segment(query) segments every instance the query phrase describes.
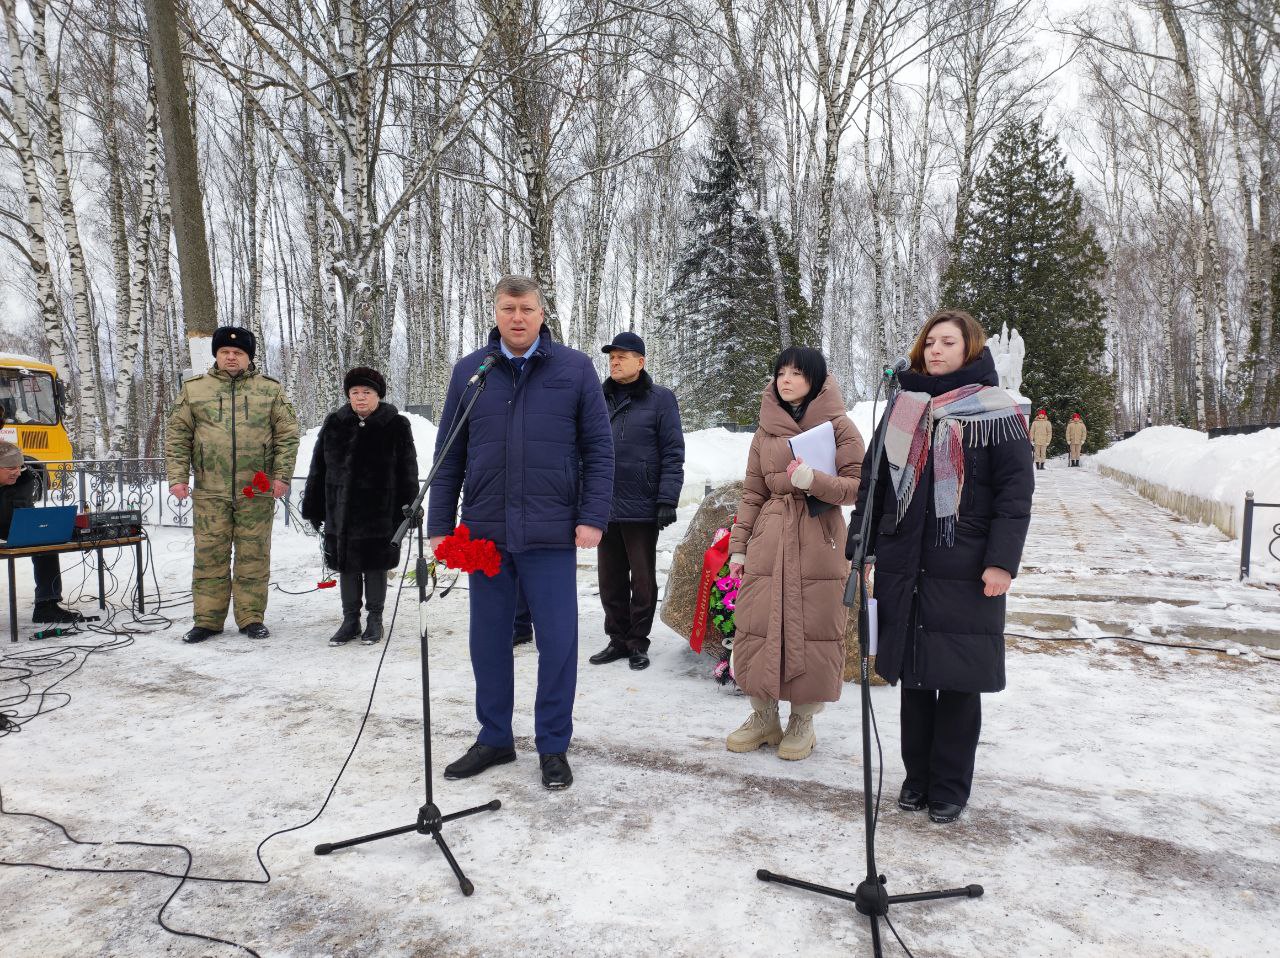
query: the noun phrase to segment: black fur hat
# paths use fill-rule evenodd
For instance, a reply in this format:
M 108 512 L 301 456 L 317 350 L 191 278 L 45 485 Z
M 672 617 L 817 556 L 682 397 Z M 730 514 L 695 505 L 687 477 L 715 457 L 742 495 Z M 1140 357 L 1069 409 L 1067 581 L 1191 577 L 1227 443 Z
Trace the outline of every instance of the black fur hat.
M 256 351 L 256 340 L 254 334 L 246 329 L 234 326 L 221 326 L 216 329 L 212 339 L 212 351 L 215 357 L 220 348 L 229 347 L 237 348 L 247 353 L 251 362 L 254 360 Z
M 386 383 L 382 374 L 376 370 L 368 367 L 354 367 L 345 374 L 344 381 L 344 396 L 355 386 L 364 386 L 374 390 L 380 399 L 385 399 L 386 393 Z

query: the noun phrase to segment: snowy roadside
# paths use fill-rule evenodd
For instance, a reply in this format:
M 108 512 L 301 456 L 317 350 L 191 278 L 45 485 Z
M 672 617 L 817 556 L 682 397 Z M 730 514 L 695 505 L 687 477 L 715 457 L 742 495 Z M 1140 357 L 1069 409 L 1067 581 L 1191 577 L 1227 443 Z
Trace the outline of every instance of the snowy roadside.
M 466 782 L 443 782 L 438 770 L 470 744 L 474 731 L 464 591 L 429 603 L 438 801 L 446 812 L 500 797 L 504 808 L 450 825 L 447 838 L 478 890 L 464 899 L 430 840 L 410 835 L 317 858 L 313 844 L 411 822 L 422 799 L 419 670 L 413 608 L 401 607 L 364 739 L 329 808 L 315 825 L 272 841 L 264 856 L 275 878 L 268 886 L 188 885 L 166 915 L 172 925 L 250 944 L 264 955 L 828 956 L 870 953 L 864 923 L 849 906 L 756 881 L 759 867 L 837 885 L 860 880 L 862 798 L 856 689 L 819 718 L 819 748 L 807 762 L 783 764 L 768 750 L 742 757 L 724 751 L 723 737 L 746 712 L 742 698 L 711 681 L 708 662 L 659 624 L 649 671 L 586 664 L 603 641 L 592 553 L 579 553 L 580 665 L 572 789 L 553 795 L 540 788 L 532 746 L 533 648 L 516 651 L 518 761 Z M 896 689 L 873 690 L 886 764 L 878 847 L 893 892 L 980 882 L 988 891 L 981 900 L 899 907 L 894 924 L 917 956 L 1257 956 L 1271 949 L 1280 882 L 1275 743 L 1280 737 L 1277 665 L 1173 650 L 1021 642 L 1010 647 L 1008 691 L 988 698 L 975 795 L 962 821 L 946 829 L 893 807 L 899 777 Z M 343 761 L 364 710 L 380 648 L 327 648 L 339 601 L 330 591 L 292 597 L 273 590 L 268 616 L 274 637 L 256 644 L 232 632 L 195 648 L 178 642 L 185 618 L 121 651 L 95 657 L 66 684 L 72 702 L 1 741 L 5 808 L 49 814 L 82 839 L 182 841 L 193 849 L 197 874 L 256 876 L 253 848 L 269 832 L 310 818 Z M 166 935 L 153 916 L 176 882 L 156 877 L 79 875 L 2 867 L 7 951 L 48 956 L 236 953 Z M 0 825 L 6 860 L 182 869 L 182 853 L 113 846 L 82 850 L 33 820 L 4 816 Z M 1033 532 L 1022 589 L 1043 586 L 1042 607 L 1076 611 L 1063 555 L 1079 551 L 1048 522 Z M 287 590 L 309 589 L 319 572 L 313 540 L 277 526 L 273 579 Z M 169 596 L 189 586 L 190 533 L 160 529 L 153 544 L 158 579 Z M 1128 492 L 1080 469 L 1091 480 L 1082 497 L 1114 513 L 1130 508 Z M 1123 542 L 1101 546 L 1090 577 L 1132 575 Z M 1193 602 L 1202 586 L 1194 568 L 1170 586 Z M 664 568 L 693 508 L 660 541 Z M 1044 481 L 1036 509 L 1067 493 Z M 1081 520 L 1078 537 L 1102 536 L 1108 527 Z M 20 576 L 20 604 L 29 601 L 30 576 Z

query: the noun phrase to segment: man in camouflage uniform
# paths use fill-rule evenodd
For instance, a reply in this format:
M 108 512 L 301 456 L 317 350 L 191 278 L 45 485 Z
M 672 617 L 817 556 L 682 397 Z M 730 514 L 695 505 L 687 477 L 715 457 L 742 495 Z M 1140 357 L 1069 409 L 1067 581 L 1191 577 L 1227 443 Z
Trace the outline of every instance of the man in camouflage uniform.
M 193 627 L 183 640 L 197 643 L 221 632 L 232 594 L 236 624 L 249 638 L 262 639 L 271 634 L 263 622 L 269 581 L 273 498 L 281 498 L 288 490 L 298 449 L 298 429 L 294 412 L 279 382 L 258 372 L 253 363 L 256 347 L 254 335 L 246 329 L 228 326 L 217 329 L 212 342 L 215 364 L 207 373 L 192 377 L 183 384 L 176 407 L 168 418 L 166 456 L 170 493 L 180 500 L 193 494 L 195 543 L 192 585 L 194 613 Z M 258 471 L 272 479 L 271 495 L 254 490 L 253 497 L 244 494 Z M 187 483 L 194 471 L 194 494 Z M 234 575 L 231 570 L 233 546 L 235 556 Z

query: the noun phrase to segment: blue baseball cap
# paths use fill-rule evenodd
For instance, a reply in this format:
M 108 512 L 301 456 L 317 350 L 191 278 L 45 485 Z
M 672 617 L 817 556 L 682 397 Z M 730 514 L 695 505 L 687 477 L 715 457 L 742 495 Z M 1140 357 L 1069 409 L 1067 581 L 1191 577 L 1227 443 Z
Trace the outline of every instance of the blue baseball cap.
M 643 339 L 638 335 L 632 332 L 622 332 L 615 336 L 611 344 L 602 347 L 602 352 L 609 353 L 615 350 L 623 350 L 637 353 L 641 356 L 645 356 L 645 345 Z

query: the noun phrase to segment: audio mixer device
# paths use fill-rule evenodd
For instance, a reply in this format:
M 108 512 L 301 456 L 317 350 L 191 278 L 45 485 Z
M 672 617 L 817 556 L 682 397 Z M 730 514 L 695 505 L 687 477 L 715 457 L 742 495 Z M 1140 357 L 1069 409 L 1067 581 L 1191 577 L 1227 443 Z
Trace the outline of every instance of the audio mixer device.
M 75 533 L 77 541 L 92 541 L 113 539 L 137 536 L 142 534 L 142 511 L 135 509 L 89 512 L 77 515 Z

